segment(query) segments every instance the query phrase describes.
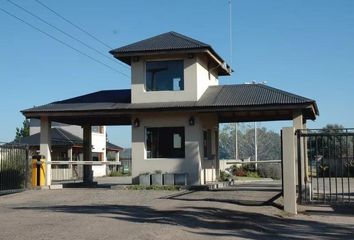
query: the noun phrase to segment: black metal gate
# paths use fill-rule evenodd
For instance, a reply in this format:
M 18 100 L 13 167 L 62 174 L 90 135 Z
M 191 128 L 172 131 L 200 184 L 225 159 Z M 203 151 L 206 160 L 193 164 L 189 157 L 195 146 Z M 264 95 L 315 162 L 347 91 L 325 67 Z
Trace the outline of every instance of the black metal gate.
M 303 203 L 354 203 L 354 129 L 307 129 L 297 131 L 298 159 L 298 171 L 299 201 Z
M 8 144 L 0 145 L 0 195 L 5 194 L 12 192 L 23 190 L 27 188 L 27 183 L 29 180 L 29 166 L 28 155 L 29 151 L 27 146 L 19 145 Z

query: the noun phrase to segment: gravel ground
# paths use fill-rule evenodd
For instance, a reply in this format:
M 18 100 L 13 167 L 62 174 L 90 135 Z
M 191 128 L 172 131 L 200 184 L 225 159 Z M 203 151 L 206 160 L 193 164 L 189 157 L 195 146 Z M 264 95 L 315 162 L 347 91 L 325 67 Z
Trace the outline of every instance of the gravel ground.
M 280 192 L 277 186 L 270 183 L 257 183 L 258 185 L 247 184 L 224 191 L 192 192 L 114 190 L 101 188 L 89 189 L 70 189 L 29 191 L 0 197 L 0 239 L 111 239 L 175 239 L 281 239 L 289 238 L 352 239 L 354 235 L 354 208 L 334 208 L 325 206 L 319 207 L 301 207 L 301 213 L 296 216 L 289 216 L 279 209 L 278 205 L 267 201 Z

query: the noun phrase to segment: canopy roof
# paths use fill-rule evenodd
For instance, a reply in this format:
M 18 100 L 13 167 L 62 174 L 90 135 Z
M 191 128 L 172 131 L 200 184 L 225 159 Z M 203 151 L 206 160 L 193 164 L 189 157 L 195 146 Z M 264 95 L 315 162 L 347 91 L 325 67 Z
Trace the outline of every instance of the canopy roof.
M 217 113 L 219 118 L 219 122 L 267 121 L 278 120 L 292 120 L 294 112 L 301 112 L 305 119 L 310 119 L 314 120 L 319 113 L 316 102 L 313 100 L 274 88 L 261 84 L 242 84 L 238 85 L 226 85 L 210 86 L 198 101 L 171 102 L 145 103 L 131 103 L 131 89 L 101 91 L 60 101 L 55 102 L 45 105 L 24 110 L 22 112 L 27 118 L 39 118 L 42 116 L 46 116 L 50 117 L 52 121 L 56 121 L 70 124 L 113 125 L 130 125 L 132 121 L 132 114 L 151 112 L 180 112 L 203 113 Z

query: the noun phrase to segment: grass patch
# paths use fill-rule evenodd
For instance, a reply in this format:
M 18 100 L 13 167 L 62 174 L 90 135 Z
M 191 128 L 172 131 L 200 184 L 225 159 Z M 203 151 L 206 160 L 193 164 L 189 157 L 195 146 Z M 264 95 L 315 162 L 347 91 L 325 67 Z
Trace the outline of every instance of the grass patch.
M 161 190 L 174 191 L 178 191 L 182 188 L 180 186 L 164 185 L 166 186 L 154 185 L 149 186 L 137 185 L 131 185 L 126 187 L 128 188 L 126 189 L 131 190 Z
M 124 173 L 120 171 L 113 171 L 108 175 L 111 177 L 120 177 L 127 176 L 131 176 L 131 173 L 130 172 Z
M 246 177 L 253 178 L 260 178 L 259 174 L 257 172 L 253 172 L 249 171 L 246 173 Z

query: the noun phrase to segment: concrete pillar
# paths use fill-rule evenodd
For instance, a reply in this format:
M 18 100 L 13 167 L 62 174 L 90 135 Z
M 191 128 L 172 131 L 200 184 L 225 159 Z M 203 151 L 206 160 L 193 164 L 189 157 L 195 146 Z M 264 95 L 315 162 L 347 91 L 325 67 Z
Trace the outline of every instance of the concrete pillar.
M 90 125 L 87 125 L 83 126 L 83 160 L 86 161 L 92 161 L 92 132 L 91 127 Z M 84 169 L 83 179 L 84 183 L 86 183 L 90 184 L 93 182 L 93 178 L 92 165 L 84 165 L 83 169 Z
M 67 155 L 68 153 L 68 159 L 69 161 L 73 161 L 73 149 L 71 148 L 69 148 L 68 151 Z
M 295 129 L 292 127 L 282 128 L 282 132 L 283 158 L 283 187 L 284 193 L 283 191 L 284 203 L 284 211 L 293 214 L 297 214 L 297 208 L 296 185 L 297 183 L 296 178 L 297 173 L 296 168 L 296 163 L 295 165 L 296 160 L 295 156 L 296 150 L 295 145 L 296 147 L 295 140 Z
M 68 156 L 68 161 L 73 161 L 73 151 L 72 147 L 68 149 L 68 154 L 67 152 Z M 72 165 L 69 165 L 68 168 L 71 169 L 72 169 Z
M 51 161 L 51 132 L 50 134 L 51 128 L 51 123 L 48 119 L 48 117 L 41 117 L 40 122 L 40 155 L 41 155 L 45 156 L 46 162 Z M 52 179 L 51 172 L 51 164 L 46 163 L 46 171 L 45 175 L 46 181 L 45 185 L 47 186 L 51 185 L 51 177 Z
M 296 148 L 295 155 L 296 159 L 301 159 L 301 184 L 303 187 L 305 183 L 304 179 L 305 173 L 305 163 L 304 138 L 301 137 L 299 143 L 295 143 L 300 145 L 300 156 L 298 156 L 298 148 Z M 304 124 L 303 126 L 304 121 L 303 117 L 302 112 L 298 111 L 300 112 L 295 112 L 293 115 L 293 127 L 296 129 L 294 130 L 304 129 Z M 298 161 L 296 161 L 296 166 L 298 170 Z
M 116 152 L 115 157 L 115 161 L 118 162 L 120 161 L 120 153 L 119 152 L 120 151 Z

